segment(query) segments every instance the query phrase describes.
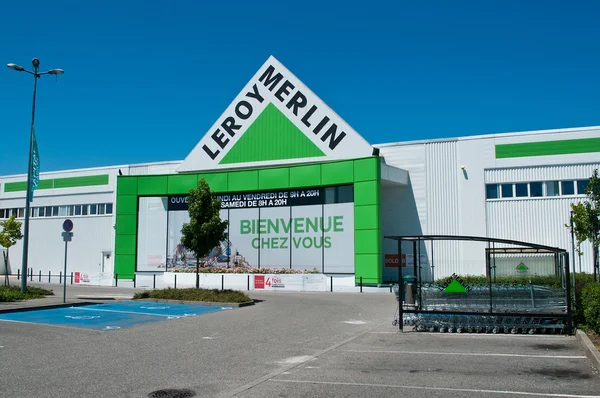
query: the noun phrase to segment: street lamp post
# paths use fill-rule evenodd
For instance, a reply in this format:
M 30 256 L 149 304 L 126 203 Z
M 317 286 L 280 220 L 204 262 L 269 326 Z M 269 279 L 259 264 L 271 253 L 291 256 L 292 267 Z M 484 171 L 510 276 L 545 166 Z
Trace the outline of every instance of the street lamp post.
M 32 115 L 30 131 L 30 137 L 29 156 L 27 178 L 27 182 L 26 201 L 24 223 L 23 252 L 21 272 L 21 292 L 25 293 L 27 284 L 27 278 L 28 252 L 30 205 L 33 193 L 31 189 L 33 162 L 32 158 L 34 133 L 35 110 L 36 102 L 37 79 L 44 75 L 57 75 L 65 73 L 62 69 L 54 69 L 44 72 L 39 72 L 39 67 L 40 63 L 39 59 L 35 58 L 32 61 L 33 71 L 30 71 L 18 65 L 11 63 L 7 64 L 7 67 L 19 72 L 25 72 L 33 75 L 34 79 L 33 101 L 32 108 Z

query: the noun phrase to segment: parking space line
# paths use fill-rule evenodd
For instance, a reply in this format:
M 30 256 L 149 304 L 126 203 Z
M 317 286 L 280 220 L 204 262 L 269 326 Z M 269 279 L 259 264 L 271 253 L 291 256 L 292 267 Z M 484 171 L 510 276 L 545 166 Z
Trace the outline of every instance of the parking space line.
M 40 323 L 36 322 L 26 321 L 7 319 L 1 319 L 0 317 L 0 322 L 8 322 L 19 323 L 36 325 L 41 326 L 46 326 L 70 329 L 86 330 L 96 332 L 101 332 L 100 330 L 94 329 L 84 328 L 73 326 L 68 326 L 56 324 L 48 323 Z
M 105 309 L 91 308 L 87 308 L 77 307 L 77 309 L 92 311 L 110 312 L 121 313 L 140 315 L 158 316 L 167 317 L 172 317 L 176 316 L 179 317 L 183 317 L 183 315 L 177 315 L 163 314 L 151 313 L 141 312 L 131 311 L 113 310 Z
M 402 385 L 380 384 L 361 383 L 351 382 L 336 382 L 320 381 L 304 380 L 274 379 L 268 379 L 272 382 L 287 383 L 314 384 L 322 384 L 327 385 L 377 387 L 386 388 L 396 388 L 422 390 L 453 392 L 463 392 L 497 394 L 507 394 L 533 396 L 558 397 L 571 398 L 600 398 L 598 395 L 579 395 L 571 394 L 549 393 L 542 393 L 515 391 L 499 390 L 468 389 L 464 388 L 452 388 L 434 387 L 418 386 Z
M 508 357 L 517 357 L 540 358 L 572 359 L 587 359 L 587 357 L 583 355 L 578 356 L 574 355 L 570 356 L 566 355 L 563 356 L 559 355 L 547 355 L 525 354 L 515 354 L 493 353 L 473 353 L 441 352 L 432 352 L 410 351 L 377 350 L 361 350 L 341 349 L 336 351 L 344 352 L 365 353 L 375 353 L 398 354 L 423 355 L 440 355 L 463 356 L 485 356 Z

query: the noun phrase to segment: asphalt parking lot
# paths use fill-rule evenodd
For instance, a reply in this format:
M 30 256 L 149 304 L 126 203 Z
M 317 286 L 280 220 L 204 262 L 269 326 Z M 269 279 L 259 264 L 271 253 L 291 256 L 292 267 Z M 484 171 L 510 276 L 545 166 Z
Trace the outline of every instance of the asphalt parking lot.
M 108 332 L 89 329 L 0 321 L 0 361 L 4 364 L 0 384 L 0 397 L 146 397 L 153 392 L 165 389 L 190 389 L 199 397 L 335 397 L 444 396 L 479 397 L 514 396 L 600 397 L 600 378 L 573 336 L 481 335 L 399 332 L 391 325 L 396 307 L 393 294 L 368 293 L 251 293 L 252 298 L 260 300 L 256 305 L 160 322 L 150 322 Z

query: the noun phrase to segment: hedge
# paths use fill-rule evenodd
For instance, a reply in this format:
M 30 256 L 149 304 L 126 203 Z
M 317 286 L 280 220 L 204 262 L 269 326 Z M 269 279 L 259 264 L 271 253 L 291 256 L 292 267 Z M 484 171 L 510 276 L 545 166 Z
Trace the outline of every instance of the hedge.
M 582 291 L 581 300 L 586 325 L 596 333 L 600 334 L 600 283 L 590 283 L 585 286 Z

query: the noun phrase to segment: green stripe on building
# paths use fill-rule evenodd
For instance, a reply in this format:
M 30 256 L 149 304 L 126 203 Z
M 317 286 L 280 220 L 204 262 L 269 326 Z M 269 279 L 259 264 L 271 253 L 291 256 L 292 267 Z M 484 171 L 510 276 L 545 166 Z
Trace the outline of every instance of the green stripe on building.
M 77 177 L 50 179 L 41 180 L 36 190 L 45 189 L 53 189 L 68 188 L 92 186 L 109 185 L 109 175 L 106 174 L 100 175 Z M 22 181 L 18 182 L 4 183 L 4 192 L 15 192 L 26 191 L 27 183 L 26 181 Z
M 600 138 L 584 138 L 586 139 L 563 140 L 507 144 L 495 145 L 495 154 L 497 159 L 536 156 L 564 155 L 586 153 L 600 152 Z

